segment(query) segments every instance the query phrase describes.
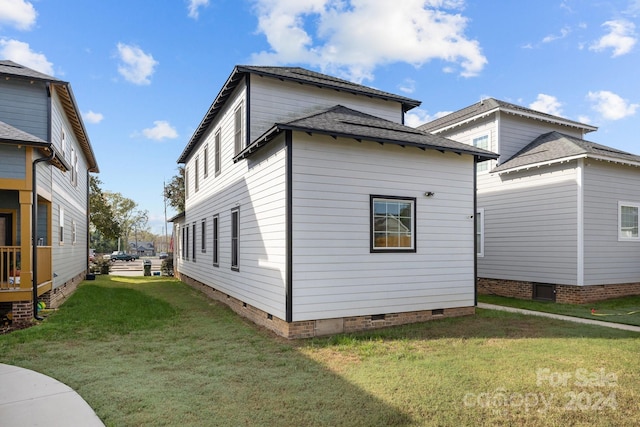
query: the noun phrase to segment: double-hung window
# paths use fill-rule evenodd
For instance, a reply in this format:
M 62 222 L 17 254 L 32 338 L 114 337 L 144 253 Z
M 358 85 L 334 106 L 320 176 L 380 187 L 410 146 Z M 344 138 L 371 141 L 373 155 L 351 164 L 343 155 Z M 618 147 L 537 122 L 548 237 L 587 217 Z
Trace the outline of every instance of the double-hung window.
M 220 130 L 218 130 L 215 135 L 214 144 L 214 170 L 215 176 L 219 176 L 221 169 L 221 164 L 220 149 L 221 139 Z
M 473 146 L 480 149 L 489 150 L 489 139 L 488 135 L 484 135 L 473 139 Z M 478 161 L 476 171 L 479 172 L 488 171 L 489 167 L 489 160 L 481 162 Z
M 238 155 L 242 151 L 243 147 L 243 109 L 241 103 L 236 109 L 234 115 L 234 137 L 235 155 Z
M 192 261 L 195 262 L 196 260 L 196 225 L 195 221 L 192 225 Z
M 640 241 L 639 228 L 639 215 L 640 203 L 620 202 L 618 204 L 619 234 L 618 239 L 622 241 Z
M 482 257 L 484 256 L 484 209 L 478 209 L 475 219 L 476 219 L 476 252 L 477 256 Z
M 416 252 L 416 199 L 391 196 L 370 196 L 371 252 Z
M 203 170 L 205 180 L 208 176 L 209 164 L 208 145 L 204 147 L 203 158 Z
M 219 216 L 215 215 L 213 218 L 212 227 L 213 243 L 212 248 L 213 254 L 213 266 L 219 267 Z
M 199 190 L 199 157 L 196 157 L 195 162 L 195 191 L 198 192 Z
M 206 219 L 203 219 L 201 223 L 201 251 L 202 253 L 206 253 Z
M 239 255 L 240 231 L 239 208 L 234 208 L 231 212 L 231 269 L 235 271 L 239 271 Z

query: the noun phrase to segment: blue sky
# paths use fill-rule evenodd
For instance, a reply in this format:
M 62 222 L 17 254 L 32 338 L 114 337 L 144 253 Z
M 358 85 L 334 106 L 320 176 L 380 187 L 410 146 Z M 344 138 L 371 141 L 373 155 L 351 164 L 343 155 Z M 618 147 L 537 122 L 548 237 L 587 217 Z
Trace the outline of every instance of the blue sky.
M 149 212 L 151 232 L 164 234 L 163 183 L 177 173 L 177 158 L 233 68 L 237 64 L 301 66 L 420 100 L 423 104 L 406 115 L 407 124 L 416 126 L 489 96 L 600 127 L 586 137 L 590 140 L 640 155 L 640 78 L 639 34 L 640 1 L 538 0 L 534 2 L 462 0 L 241 0 L 0 0 L 0 58 L 14 61 L 70 82 L 99 163 L 103 189 L 121 193 Z

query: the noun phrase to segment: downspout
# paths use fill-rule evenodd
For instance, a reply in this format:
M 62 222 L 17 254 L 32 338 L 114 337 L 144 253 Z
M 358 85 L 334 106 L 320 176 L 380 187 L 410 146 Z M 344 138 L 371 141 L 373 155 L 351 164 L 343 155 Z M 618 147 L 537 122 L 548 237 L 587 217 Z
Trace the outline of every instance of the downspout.
M 33 161 L 32 166 L 32 212 L 31 216 L 32 242 L 32 264 L 33 310 L 33 315 L 36 320 L 43 320 L 43 318 L 37 315 L 38 301 L 38 297 L 37 292 L 38 288 L 37 277 L 37 262 L 38 258 L 37 253 L 37 235 L 38 227 L 37 214 L 38 210 L 37 207 L 38 203 L 37 194 L 37 164 L 41 162 L 51 161 L 55 158 L 55 153 L 52 147 L 48 147 L 51 153 L 48 157 L 42 157 Z
M 473 275 L 474 279 L 474 306 L 478 306 L 478 241 L 477 243 L 478 222 L 476 217 L 477 215 L 477 171 L 478 157 L 474 155 L 473 180 L 473 212 L 472 216 L 474 225 L 473 224 L 474 233 L 473 237 L 474 245 L 474 270 Z

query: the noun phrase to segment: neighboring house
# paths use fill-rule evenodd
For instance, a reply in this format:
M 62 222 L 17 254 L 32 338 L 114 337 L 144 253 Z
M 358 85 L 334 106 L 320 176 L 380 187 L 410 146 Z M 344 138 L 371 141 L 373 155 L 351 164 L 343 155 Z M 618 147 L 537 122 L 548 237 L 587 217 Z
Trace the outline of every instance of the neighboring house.
M 403 113 L 419 105 L 417 101 L 300 68 L 236 66 L 177 161 L 185 164 L 186 211 L 173 219 L 177 248 L 174 261 L 180 279 L 229 304 L 235 311 L 284 336 L 292 338 L 329 334 L 474 313 L 474 198 L 475 162 L 498 157 L 493 153 L 404 126 Z
M 10 61 L 2 60 L 0 64 L 0 314 L 11 314 L 15 321 L 26 320 L 38 314 L 33 309 L 39 300 L 43 300 L 50 306 L 58 304 L 61 298 L 70 293 L 86 275 L 88 257 L 88 172 L 98 172 L 98 167 L 69 83 L 38 72 Z
M 473 146 L 482 147 L 500 154 L 499 159 L 478 164 L 477 180 L 478 260 L 479 291 L 507 296 L 580 303 L 627 295 L 640 294 L 640 236 L 638 232 L 638 211 L 640 207 L 640 156 L 584 140 L 585 134 L 595 131 L 596 127 L 536 111 L 494 99 L 485 100 L 423 125 L 420 129 Z
M 129 242 L 129 253 L 135 253 L 140 256 L 155 256 L 156 254 L 154 244 L 153 242 Z

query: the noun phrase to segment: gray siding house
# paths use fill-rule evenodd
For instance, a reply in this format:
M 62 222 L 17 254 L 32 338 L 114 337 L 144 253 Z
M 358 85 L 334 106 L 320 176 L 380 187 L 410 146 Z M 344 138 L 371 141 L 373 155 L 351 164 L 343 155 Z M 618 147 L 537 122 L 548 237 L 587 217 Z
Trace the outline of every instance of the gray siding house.
M 479 288 L 480 292 L 523 298 L 530 298 L 580 303 L 627 295 L 640 294 L 640 236 L 638 232 L 638 211 L 640 207 L 640 157 L 626 152 L 585 140 L 585 135 L 596 130 L 593 126 L 565 119 L 494 99 L 485 100 L 421 126 L 422 130 L 473 146 L 482 147 L 500 154 L 499 158 L 478 164 L 477 179 L 477 245 Z
M 41 73 L 10 61 L 2 60 L 0 64 L 0 314 L 11 317 L 15 320 L 24 320 L 37 314 L 34 308 L 39 299 L 55 306 L 64 295 L 68 295 L 86 275 L 88 256 L 88 172 L 98 172 L 98 166 L 69 83 Z
M 300 68 L 236 66 L 177 161 L 185 165 L 186 212 L 174 218 L 175 265 L 179 278 L 231 306 L 235 311 L 287 338 L 305 337 L 426 320 L 437 317 L 473 314 L 475 305 L 474 202 L 475 162 L 498 157 L 491 152 L 404 126 L 403 113 L 419 105 L 417 101 Z

